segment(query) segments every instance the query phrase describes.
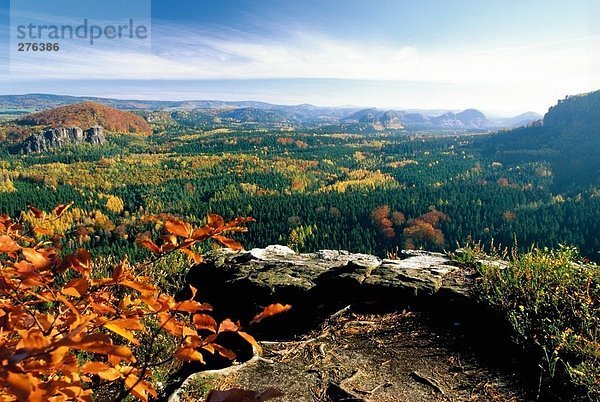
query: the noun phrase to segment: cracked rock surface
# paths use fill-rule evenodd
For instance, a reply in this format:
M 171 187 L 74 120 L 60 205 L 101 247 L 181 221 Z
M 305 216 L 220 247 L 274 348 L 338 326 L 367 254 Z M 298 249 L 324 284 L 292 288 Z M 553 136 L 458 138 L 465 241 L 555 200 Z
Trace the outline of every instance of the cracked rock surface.
M 468 298 L 471 283 L 470 272 L 460 267 L 444 254 L 421 251 L 401 251 L 398 260 L 382 259 L 372 255 L 352 253 L 342 250 L 322 250 L 312 253 L 298 254 L 286 246 L 274 245 L 263 248 L 240 252 L 223 249 L 207 254 L 202 263 L 192 269 L 188 278 L 190 284 L 205 291 L 199 294 L 216 297 L 212 288 L 218 286 L 220 293 L 261 304 L 276 302 L 295 304 L 325 303 L 337 300 L 341 302 L 365 302 L 381 298 L 383 302 L 395 299 L 413 300 L 442 295 L 449 298 Z

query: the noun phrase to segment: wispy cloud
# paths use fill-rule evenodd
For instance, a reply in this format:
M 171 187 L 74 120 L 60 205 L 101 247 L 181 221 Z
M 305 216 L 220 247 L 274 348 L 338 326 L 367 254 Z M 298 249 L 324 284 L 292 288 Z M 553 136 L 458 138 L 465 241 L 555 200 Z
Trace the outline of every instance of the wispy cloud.
M 441 50 L 421 49 L 417 46 L 398 46 L 339 39 L 305 31 L 282 32 L 280 36 L 252 34 L 211 27 L 210 32 L 173 26 L 155 27 L 152 50 L 115 42 L 106 47 L 72 46 L 68 52 L 51 55 L 13 55 L 11 76 L 0 78 L 0 82 L 10 80 L 84 79 L 179 80 L 328 78 L 335 79 L 430 83 L 461 86 L 488 92 L 488 97 L 492 97 L 495 90 L 498 94 L 517 93 L 538 105 L 542 99 L 554 99 L 565 94 L 594 89 L 600 85 L 600 36 L 592 36 L 560 42 L 525 44 L 501 48 L 473 50 L 463 48 L 460 44 Z
M 459 45 L 446 51 L 423 51 L 415 46 L 396 46 L 338 40 L 313 33 L 290 33 L 284 42 L 252 35 L 220 36 L 206 33 L 191 33 L 187 30 L 172 28 L 163 31 L 153 44 L 153 53 L 143 47 L 137 48 L 131 43 L 125 44 L 115 41 L 106 47 L 70 46 L 69 50 L 55 55 L 25 55 L 13 54 L 13 78 L 66 78 L 179 79 L 326 78 L 393 80 L 435 82 L 520 84 L 537 82 L 547 85 L 560 82 L 567 86 L 597 84 L 600 68 L 600 37 L 592 36 L 576 40 L 473 51 L 461 50 Z

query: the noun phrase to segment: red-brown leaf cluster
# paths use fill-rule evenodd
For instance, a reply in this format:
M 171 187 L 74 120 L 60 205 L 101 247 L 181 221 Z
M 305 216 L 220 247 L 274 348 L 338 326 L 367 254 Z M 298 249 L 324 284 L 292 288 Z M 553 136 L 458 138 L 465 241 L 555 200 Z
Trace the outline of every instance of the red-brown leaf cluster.
M 247 232 L 246 223 L 254 221 L 251 217 L 237 218 L 227 222 L 219 215 L 215 214 L 209 214 L 205 225 L 198 228 L 194 228 L 188 223 L 172 217 L 168 217 L 164 224 L 164 228 L 167 233 L 161 237 L 162 241 L 162 245 L 158 245 L 154 242 L 146 237 L 142 237 L 138 239 L 138 244 L 142 245 L 158 256 L 164 255 L 176 251 L 181 251 L 190 257 L 194 262 L 198 263 L 202 261 L 202 257 L 192 249 L 194 245 L 212 238 L 221 244 L 235 251 L 243 250 L 242 244 L 230 238 L 225 236 L 226 234 Z
M 404 243 L 405 248 L 415 248 L 421 246 L 443 247 L 445 242 L 443 233 L 439 226 L 440 223 L 448 219 L 444 213 L 436 210 L 432 210 L 414 219 L 408 221 L 403 231 Z
M 406 219 L 403 213 L 398 211 L 391 211 L 391 208 L 387 205 L 383 205 L 375 208 L 371 213 L 372 220 L 375 225 L 384 239 L 389 240 L 393 239 L 396 235 L 395 228 L 399 227 L 405 223 Z
M 407 220 L 404 214 L 398 211 L 392 211 L 388 205 L 383 205 L 373 209 L 371 213 L 371 218 L 382 237 L 388 241 L 392 241 L 397 237 L 402 237 L 404 242 L 403 246 L 408 249 L 426 246 L 440 247 L 444 247 L 444 236 L 439 223 L 448 219 L 444 213 L 434 209 L 413 219 Z

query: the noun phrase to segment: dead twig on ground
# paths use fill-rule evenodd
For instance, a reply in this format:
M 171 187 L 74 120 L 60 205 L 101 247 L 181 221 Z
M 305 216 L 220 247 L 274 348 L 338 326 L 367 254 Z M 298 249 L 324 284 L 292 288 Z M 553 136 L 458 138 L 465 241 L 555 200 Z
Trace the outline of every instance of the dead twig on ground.
M 412 371 L 414 372 L 411 372 L 411 377 L 417 381 L 425 385 L 432 387 L 435 391 L 439 393 L 443 396 L 445 396 L 445 392 L 439 382 L 433 378 L 428 377 L 416 371 Z
M 354 371 L 354 372 L 351 376 L 346 378 L 340 382 L 341 387 L 342 386 L 346 383 L 350 382 L 360 375 L 363 374 L 362 370 L 358 369 Z
M 346 313 L 351 311 L 351 305 L 349 305 L 341 309 L 329 316 L 328 320 L 334 320 L 340 317 Z

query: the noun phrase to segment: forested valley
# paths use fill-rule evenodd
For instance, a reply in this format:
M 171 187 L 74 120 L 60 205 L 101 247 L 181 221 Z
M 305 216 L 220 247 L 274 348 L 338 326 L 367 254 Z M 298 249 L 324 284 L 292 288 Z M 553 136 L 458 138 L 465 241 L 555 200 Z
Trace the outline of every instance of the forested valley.
M 249 226 L 249 232 L 238 238 L 248 248 L 284 243 L 296 250 L 343 249 L 385 256 L 399 248 L 424 248 L 432 250 L 452 250 L 471 241 L 486 245 L 556 247 L 560 244 L 576 245 L 586 257 L 598 261 L 600 245 L 600 189 L 589 165 L 576 170 L 579 163 L 597 164 L 595 154 L 580 158 L 573 152 L 561 153 L 563 149 L 587 150 L 599 137 L 587 134 L 596 122 L 594 113 L 582 112 L 575 122 L 560 119 L 560 109 L 587 110 L 599 95 L 585 97 L 567 99 L 550 112 L 547 124 L 496 133 L 413 129 L 376 129 L 323 125 L 301 128 L 275 127 L 206 120 L 207 111 L 137 113 L 149 120 L 153 134 L 107 132 L 107 144 L 74 144 L 47 152 L 24 155 L 14 152 L 14 144 L 5 140 L 0 165 L 0 211 L 30 222 L 36 219 L 28 205 L 47 210 L 58 204 L 71 201 L 75 203 L 58 224 L 64 232 L 78 234 L 70 248 L 84 246 L 97 255 L 128 256 L 134 260 L 144 259 L 148 252 L 134 244 L 142 237 L 155 237 L 158 233 L 157 221 L 171 214 L 199 224 L 210 211 L 227 217 L 252 216 L 257 220 Z M 10 139 L 19 126 L 10 120 L 2 125 L 2 137 Z M 568 144 L 577 143 L 579 131 L 586 141 L 574 148 Z M 27 133 L 37 129 L 28 125 Z

